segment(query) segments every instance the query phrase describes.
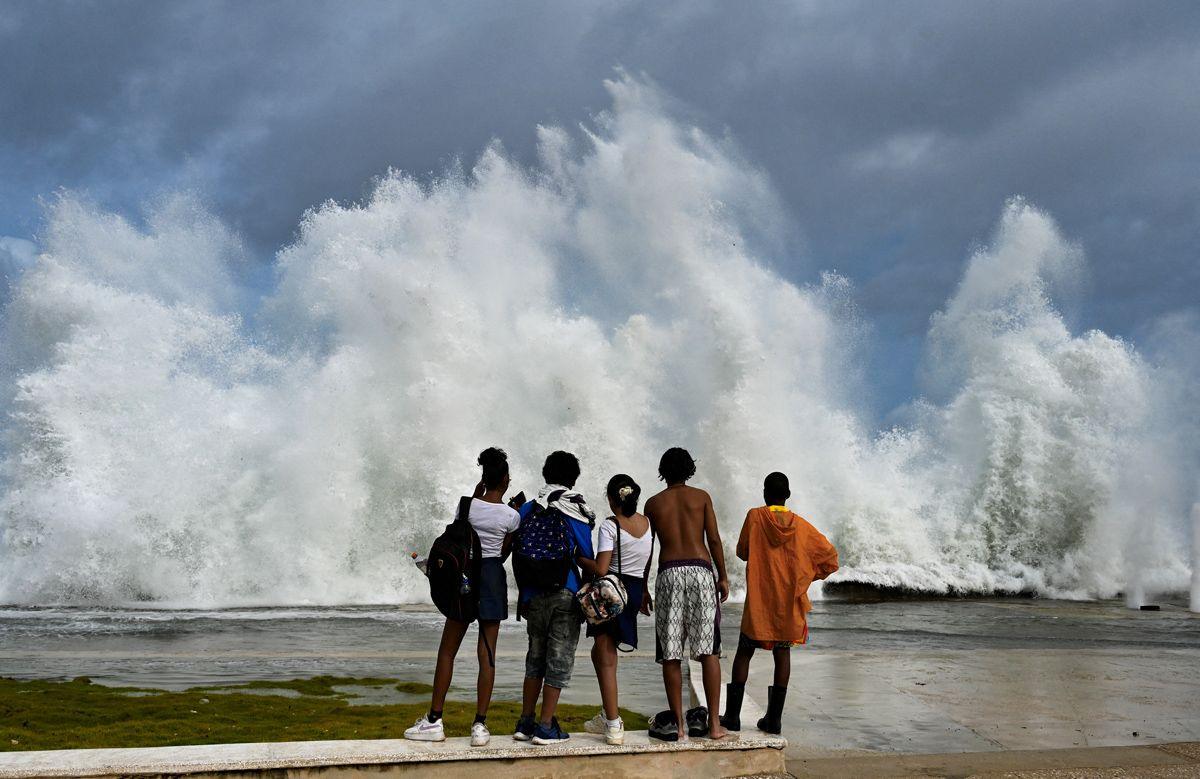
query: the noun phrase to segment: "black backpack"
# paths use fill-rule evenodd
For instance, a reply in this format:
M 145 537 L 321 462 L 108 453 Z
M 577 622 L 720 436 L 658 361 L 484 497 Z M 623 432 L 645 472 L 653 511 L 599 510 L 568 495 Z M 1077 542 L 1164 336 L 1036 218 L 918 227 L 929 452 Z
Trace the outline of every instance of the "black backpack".
M 518 586 L 523 589 L 533 589 L 541 591 L 553 591 L 565 586 L 570 571 L 574 569 L 574 539 L 568 524 L 570 520 L 553 505 L 566 490 L 559 490 L 547 496 L 546 504 L 536 503 L 530 513 L 519 525 L 513 550 L 513 570 Z
M 480 541 L 468 520 L 472 497 L 461 497 L 455 520 L 447 525 L 445 531 L 434 541 L 427 559 L 426 573 L 429 580 L 431 599 L 440 612 L 448 618 L 464 622 L 473 622 L 478 616 L 479 582 L 482 555 Z

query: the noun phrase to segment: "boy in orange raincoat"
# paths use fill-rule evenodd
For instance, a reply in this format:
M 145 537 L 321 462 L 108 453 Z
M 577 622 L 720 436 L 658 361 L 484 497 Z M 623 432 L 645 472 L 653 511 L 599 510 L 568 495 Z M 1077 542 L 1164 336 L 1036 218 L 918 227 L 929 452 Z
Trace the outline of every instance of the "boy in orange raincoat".
M 772 651 L 774 662 L 774 685 L 768 688 L 767 713 L 757 724 L 760 730 L 774 734 L 781 733 L 781 716 L 790 676 L 790 648 L 807 641 L 806 613 L 812 609 L 806 592 L 812 581 L 825 578 L 838 569 L 837 552 L 831 543 L 805 519 L 787 509 L 785 504 L 790 495 L 789 481 L 783 473 L 773 472 L 764 481 L 764 506 L 748 511 L 736 548 L 737 557 L 746 562 L 746 598 L 741 625 L 741 633 L 733 667 L 732 682 L 727 685 L 726 710 L 720 721 L 729 730 L 740 731 L 740 711 L 751 658 L 758 647 Z

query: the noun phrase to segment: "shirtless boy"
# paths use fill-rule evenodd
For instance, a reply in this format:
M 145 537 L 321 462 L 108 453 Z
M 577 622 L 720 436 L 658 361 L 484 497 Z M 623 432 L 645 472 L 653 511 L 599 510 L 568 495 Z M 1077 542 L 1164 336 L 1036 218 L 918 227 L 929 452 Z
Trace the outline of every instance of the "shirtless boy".
M 660 546 L 658 575 L 655 588 L 656 658 L 661 665 L 669 706 L 674 715 L 680 742 L 688 738 L 682 702 L 682 661 L 689 657 L 700 661 L 709 716 L 709 738 L 721 738 L 728 734 L 719 719 L 721 686 L 720 649 L 720 604 L 728 598 L 729 588 L 722 546 L 712 502 L 708 493 L 685 484 L 695 473 L 695 462 L 687 451 L 681 448 L 671 448 L 660 459 L 659 474 L 668 487 L 646 502 L 645 511 Z

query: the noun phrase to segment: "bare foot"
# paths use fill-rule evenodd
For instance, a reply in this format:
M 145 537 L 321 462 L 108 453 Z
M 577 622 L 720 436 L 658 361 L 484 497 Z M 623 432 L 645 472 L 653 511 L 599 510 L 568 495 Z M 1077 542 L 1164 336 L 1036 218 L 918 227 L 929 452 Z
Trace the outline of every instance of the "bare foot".
M 719 720 L 710 725 L 708 738 L 713 739 L 720 739 L 730 735 L 726 728 L 720 725 Z
M 689 736 L 685 728 L 678 731 L 678 743 L 681 743 L 689 741 Z

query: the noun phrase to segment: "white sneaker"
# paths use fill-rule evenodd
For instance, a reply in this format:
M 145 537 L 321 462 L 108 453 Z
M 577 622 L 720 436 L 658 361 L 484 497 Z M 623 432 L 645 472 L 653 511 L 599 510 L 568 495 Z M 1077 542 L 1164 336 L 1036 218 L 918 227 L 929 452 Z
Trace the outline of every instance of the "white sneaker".
M 490 732 L 484 723 L 477 722 L 472 724 L 471 735 L 471 746 L 484 746 L 488 744 L 491 736 Z
M 607 745 L 622 745 L 624 741 L 624 731 L 623 722 L 619 717 L 611 723 L 605 721 L 605 737 Z
M 623 721 L 619 718 L 611 725 L 601 711 L 583 725 L 587 733 L 605 736 L 606 743 L 610 745 L 622 745 L 624 740 L 624 734 Z
M 432 724 L 428 719 L 428 715 L 424 715 L 415 722 L 413 726 L 407 729 L 403 734 L 406 739 L 418 741 L 440 742 L 445 740 L 444 724 L 442 718 Z
M 602 712 L 598 712 L 595 716 L 584 723 L 584 729 L 586 733 L 601 735 L 605 735 L 607 728 L 607 721 Z

